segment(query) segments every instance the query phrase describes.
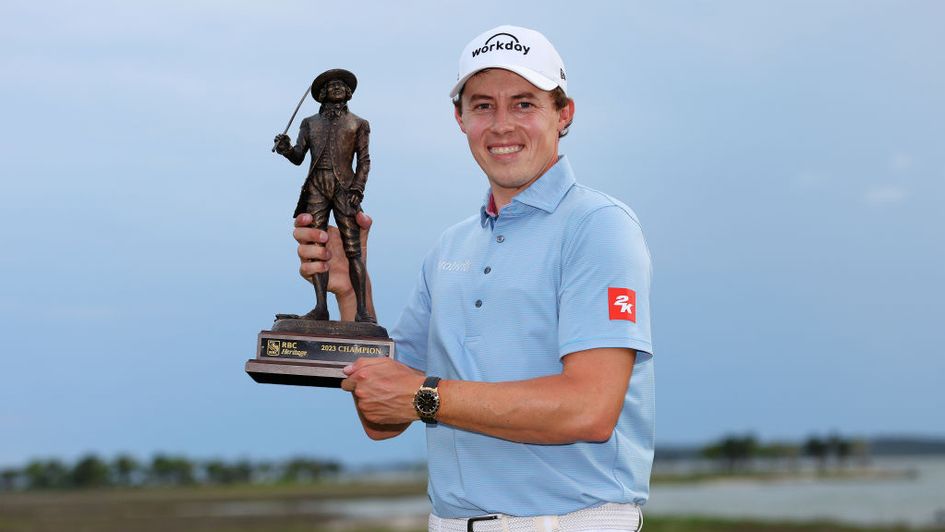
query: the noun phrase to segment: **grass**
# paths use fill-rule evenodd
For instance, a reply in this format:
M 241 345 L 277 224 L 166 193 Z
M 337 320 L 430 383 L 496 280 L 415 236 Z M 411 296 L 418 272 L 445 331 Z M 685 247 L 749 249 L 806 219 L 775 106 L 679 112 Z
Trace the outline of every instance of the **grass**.
M 215 531 L 230 532 L 278 531 L 339 532 L 420 532 L 426 530 L 424 517 L 396 520 L 377 518 L 343 516 L 325 504 L 326 500 L 378 497 L 395 501 L 400 497 L 416 496 L 425 492 L 425 485 L 421 483 L 325 483 L 309 485 L 166 488 L 56 492 L 0 493 L 0 531 L 37 531 L 116 532 L 120 531 L 163 532 Z M 689 517 L 646 517 L 645 532 L 881 532 L 909 529 L 885 527 L 865 528 L 826 522 L 804 523 L 765 522 Z
M 425 483 L 324 483 L 304 485 L 292 485 L 126 489 L 8 493 L 0 494 L 0 531 L 89 531 L 114 532 L 131 530 L 140 531 L 234 531 L 244 532 L 270 530 L 349 530 L 350 519 L 344 519 L 324 505 L 314 506 L 313 501 L 375 497 L 395 499 L 399 497 L 420 495 L 425 492 Z M 373 524 L 365 520 L 367 528 Z

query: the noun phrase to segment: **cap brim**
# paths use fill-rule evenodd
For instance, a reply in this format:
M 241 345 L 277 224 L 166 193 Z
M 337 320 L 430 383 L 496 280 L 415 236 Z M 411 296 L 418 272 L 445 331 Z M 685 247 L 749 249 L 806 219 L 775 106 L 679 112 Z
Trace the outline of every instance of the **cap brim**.
M 549 91 L 560 85 L 557 82 L 531 69 L 515 65 L 497 64 L 485 65 L 459 79 L 450 92 L 450 98 L 455 100 L 469 78 L 482 71 L 488 69 L 497 68 L 507 70 L 516 73 L 538 88 L 544 91 Z

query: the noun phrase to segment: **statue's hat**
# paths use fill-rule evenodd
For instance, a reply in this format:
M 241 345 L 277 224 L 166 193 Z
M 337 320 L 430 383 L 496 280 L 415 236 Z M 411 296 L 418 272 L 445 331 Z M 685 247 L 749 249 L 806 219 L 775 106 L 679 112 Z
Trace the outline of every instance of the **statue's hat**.
M 318 75 L 312 83 L 311 94 L 316 101 L 321 102 L 319 95 L 323 86 L 333 80 L 341 80 L 348 86 L 352 93 L 355 91 L 357 84 L 357 77 L 351 72 L 344 69 L 330 69 Z

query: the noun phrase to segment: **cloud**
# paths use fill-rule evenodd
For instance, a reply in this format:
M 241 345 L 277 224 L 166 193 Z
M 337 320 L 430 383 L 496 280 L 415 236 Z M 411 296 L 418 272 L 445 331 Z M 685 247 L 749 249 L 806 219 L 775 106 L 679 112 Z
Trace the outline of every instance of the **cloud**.
M 904 202 L 909 195 L 909 192 L 904 186 L 883 184 L 884 185 L 870 185 L 866 190 L 864 194 L 864 199 L 867 204 L 876 206 L 898 204 Z

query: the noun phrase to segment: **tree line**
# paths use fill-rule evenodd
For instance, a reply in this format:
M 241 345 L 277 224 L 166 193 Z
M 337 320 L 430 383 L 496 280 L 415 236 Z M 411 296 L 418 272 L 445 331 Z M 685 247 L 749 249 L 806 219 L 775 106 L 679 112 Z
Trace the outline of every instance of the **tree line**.
M 785 464 L 788 468 L 797 468 L 800 458 L 813 459 L 819 471 L 824 472 L 832 466 L 839 469 L 846 467 L 851 459 L 855 458 L 862 462 L 867 461 L 869 456 L 869 446 L 865 440 L 848 438 L 835 434 L 824 436 L 814 435 L 799 443 L 775 442 L 764 444 L 751 434 L 743 435 L 728 435 L 702 448 L 700 453 L 702 457 L 717 461 L 721 469 L 730 472 L 741 471 L 751 469 L 757 461 Z
M 337 477 L 342 471 L 342 465 L 336 461 L 297 457 L 281 461 L 219 460 L 193 460 L 183 456 L 156 454 L 148 461 L 141 461 L 129 454 L 121 454 L 111 459 L 104 459 L 94 454 L 87 454 L 70 464 L 57 459 L 39 459 L 31 461 L 23 467 L 0 469 L 0 492 L 31 490 L 53 490 L 122 487 L 219 485 L 246 484 L 280 484 L 309 483 L 325 478 Z

